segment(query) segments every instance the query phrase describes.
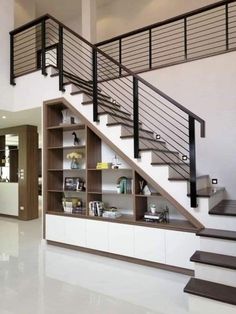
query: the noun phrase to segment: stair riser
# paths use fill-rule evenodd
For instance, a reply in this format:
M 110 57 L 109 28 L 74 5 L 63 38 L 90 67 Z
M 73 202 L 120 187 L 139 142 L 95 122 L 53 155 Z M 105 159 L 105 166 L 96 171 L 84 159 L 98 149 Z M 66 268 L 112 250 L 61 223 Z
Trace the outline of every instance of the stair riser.
M 203 251 L 221 254 L 233 256 L 236 256 L 236 241 L 221 239 L 204 237 L 200 237 L 200 249 Z
M 170 153 L 166 152 L 168 153 L 156 152 L 152 152 L 152 162 L 161 162 L 159 163 L 167 162 L 180 162 L 179 158 L 178 160 L 178 155 L 177 155 L 173 153 Z
M 209 281 L 226 285 L 234 287 L 236 287 L 236 270 L 229 269 L 221 267 L 210 265 L 203 264 L 199 263 L 195 263 L 195 278 L 196 278 Z
M 235 314 L 236 308 L 236 306 L 229 304 L 221 302 L 206 298 L 188 294 L 188 296 L 189 314 Z
M 121 134 L 122 136 L 131 135 L 133 136 L 133 132 L 132 128 L 128 128 L 124 126 L 122 126 L 122 130 Z M 149 138 L 152 139 L 154 138 L 153 134 L 151 134 L 151 133 L 140 130 L 139 129 L 139 134 L 140 136 L 144 136 Z

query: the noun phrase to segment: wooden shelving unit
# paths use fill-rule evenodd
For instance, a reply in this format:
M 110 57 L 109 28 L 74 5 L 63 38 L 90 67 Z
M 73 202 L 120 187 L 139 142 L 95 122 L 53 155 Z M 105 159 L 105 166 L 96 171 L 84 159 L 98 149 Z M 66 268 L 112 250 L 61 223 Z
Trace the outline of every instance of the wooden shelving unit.
M 103 142 L 89 127 L 83 123 L 79 123 L 70 125 L 62 125 L 62 116 L 61 111 L 68 108 L 62 104 L 47 104 L 44 109 L 45 124 L 44 127 L 45 132 L 44 137 L 44 161 L 45 165 L 44 172 L 44 211 L 53 215 L 68 216 L 72 217 L 92 219 L 96 220 L 145 226 L 178 230 L 196 230 L 188 221 L 171 219 L 169 223 L 156 223 L 144 221 L 143 217 L 151 201 L 162 196 L 156 191 L 152 191 L 151 195 L 145 195 L 141 193 L 140 186 L 140 182 L 144 180 L 138 173 L 131 168 L 126 167 L 117 169 L 96 169 L 97 163 L 102 161 L 102 148 Z M 119 206 L 118 210 L 122 213 L 122 216 L 116 219 L 93 216 L 89 211 L 89 203 L 92 201 L 101 201 L 108 207 L 117 206 L 123 204 L 123 208 Z M 84 215 L 64 212 L 63 207 L 62 200 L 64 196 L 77 198 L 81 199 L 84 210 Z M 133 182 L 133 189 L 132 193 L 122 194 L 117 193 L 115 180 L 124 174 L 125 172 Z M 83 179 L 86 187 L 86 191 L 71 191 L 65 190 L 64 185 L 65 177 L 78 177 Z M 83 153 L 83 161 L 81 165 L 81 169 L 70 169 L 68 162 L 65 161 L 65 155 L 73 151 L 78 151 Z M 78 135 L 81 141 L 79 146 L 73 146 L 73 138 L 70 134 L 75 131 Z M 110 177 L 112 182 L 108 190 L 106 183 Z M 128 204 L 126 208 L 124 204 Z

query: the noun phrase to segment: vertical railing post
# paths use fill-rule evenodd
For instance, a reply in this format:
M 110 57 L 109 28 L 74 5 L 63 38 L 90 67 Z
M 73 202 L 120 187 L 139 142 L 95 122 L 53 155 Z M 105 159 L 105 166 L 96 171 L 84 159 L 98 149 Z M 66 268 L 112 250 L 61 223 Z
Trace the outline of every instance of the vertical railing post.
M 152 67 L 152 29 L 150 29 L 149 32 L 149 68 L 151 71 Z
M 122 64 L 122 41 L 123 40 L 119 39 L 119 63 Z M 121 77 L 122 73 L 122 69 L 123 68 L 119 67 L 119 77 Z
M 189 140 L 190 168 L 190 197 L 191 207 L 196 208 L 197 206 L 197 194 L 196 175 L 196 156 L 195 137 L 195 120 L 193 117 L 189 116 Z
M 140 157 L 139 154 L 139 96 L 138 83 L 138 79 L 135 77 L 133 77 L 133 125 L 134 143 L 134 158 L 138 158 Z
M 187 19 L 185 16 L 184 21 L 184 55 L 186 61 L 188 57 L 188 53 L 187 40 Z
M 10 34 L 10 83 L 11 85 L 15 85 L 14 74 L 14 35 L 12 34 Z
M 229 48 L 229 10 L 228 3 L 226 3 L 225 8 L 225 28 L 226 44 L 226 52 Z
M 46 68 L 46 28 L 45 21 L 44 19 L 41 23 L 41 69 L 42 75 L 46 76 L 47 75 Z
M 93 61 L 92 65 L 93 81 L 93 121 L 96 122 L 98 121 L 98 79 L 97 62 L 97 52 L 96 48 L 93 48 L 93 55 L 92 57 Z
M 65 91 L 64 87 L 63 78 L 63 28 L 60 24 L 59 26 L 59 35 L 58 52 L 58 61 L 59 79 L 59 90 L 61 91 Z

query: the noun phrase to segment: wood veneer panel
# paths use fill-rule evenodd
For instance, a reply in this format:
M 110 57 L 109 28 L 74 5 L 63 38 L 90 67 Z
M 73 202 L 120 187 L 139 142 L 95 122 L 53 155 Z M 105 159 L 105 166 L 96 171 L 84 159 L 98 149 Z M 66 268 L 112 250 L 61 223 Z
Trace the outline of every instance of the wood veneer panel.
M 19 218 L 23 220 L 29 220 L 33 219 L 38 218 L 38 140 L 37 127 L 27 125 L 19 127 L 19 169 L 24 169 L 24 178 L 19 180 L 19 200 L 20 206 L 23 210 L 19 209 Z
M 89 128 L 87 128 L 87 167 L 90 168 L 96 168 L 97 162 L 101 162 L 101 139 Z

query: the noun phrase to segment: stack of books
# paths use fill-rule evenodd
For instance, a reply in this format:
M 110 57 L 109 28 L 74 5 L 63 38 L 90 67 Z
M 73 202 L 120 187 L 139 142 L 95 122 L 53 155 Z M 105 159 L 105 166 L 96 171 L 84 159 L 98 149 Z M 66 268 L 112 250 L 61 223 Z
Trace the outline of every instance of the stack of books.
M 156 222 L 160 222 L 161 218 L 162 220 L 163 213 L 161 212 L 152 213 L 150 212 L 145 212 L 144 217 L 145 221 Z
M 133 179 L 131 178 L 122 177 L 119 179 L 119 183 L 118 185 L 119 189 L 118 193 L 123 194 L 129 194 L 133 193 Z
M 98 162 L 96 168 L 96 169 L 100 170 L 101 169 L 111 169 L 112 165 L 112 163 L 104 162 Z
M 122 216 L 122 214 L 117 211 L 104 211 L 102 215 L 104 218 L 118 218 Z
M 152 222 L 167 223 L 169 222 L 169 210 L 167 206 L 164 210 L 153 213 L 148 211 L 149 212 L 145 212 L 144 216 L 144 220 L 148 222 Z

